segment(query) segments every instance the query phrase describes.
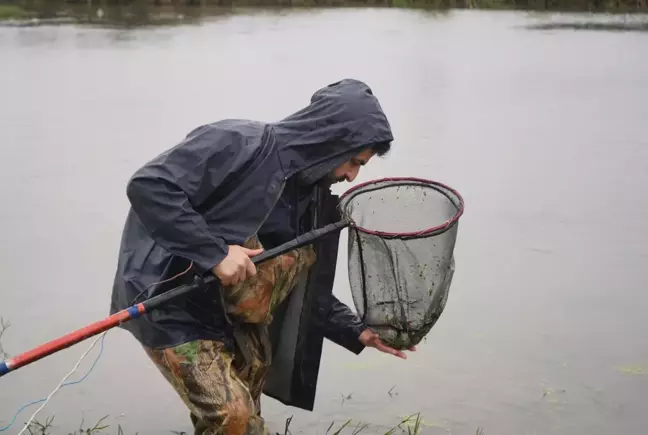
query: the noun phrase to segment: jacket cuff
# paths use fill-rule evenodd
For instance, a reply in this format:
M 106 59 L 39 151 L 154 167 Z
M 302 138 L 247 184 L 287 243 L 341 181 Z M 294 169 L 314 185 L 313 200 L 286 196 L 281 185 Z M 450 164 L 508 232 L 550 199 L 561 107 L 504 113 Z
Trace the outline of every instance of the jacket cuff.
M 366 328 L 362 327 L 354 327 L 352 332 L 353 339 L 350 345 L 347 349 L 357 355 L 361 353 L 365 349 L 365 345 L 360 342 L 359 338 L 362 332 Z
M 337 334 L 333 336 L 327 337 L 332 341 L 357 355 L 361 353 L 364 350 L 365 346 L 360 342 L 359 338 L 361 334 L 365 327 L 361 325 L 353 325 L 343 329 Z
M 212 269 L 222 262 L 227 256 L 229 252 L 229 248 L 226 244 L 224 247 L 213 252 L 213 255 L 208 256 L 204 256 L 200 259 L 194 260 L 194 264 L 199 274 L 204 275 L 211 273 Z

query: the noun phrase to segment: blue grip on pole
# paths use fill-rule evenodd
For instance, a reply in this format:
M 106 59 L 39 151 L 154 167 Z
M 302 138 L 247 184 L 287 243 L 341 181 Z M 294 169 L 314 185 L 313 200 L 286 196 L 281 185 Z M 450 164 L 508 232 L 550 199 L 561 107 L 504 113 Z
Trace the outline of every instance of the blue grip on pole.
M 130 315 L 131 319 L 135 319 L 141 317 L 142 314 L 140 312 L 137 305 L 136 305 L 128 308 L 127 310 Z
M 0 377 L 8 373 L 10 370 L 6 362 L 0 362 Z

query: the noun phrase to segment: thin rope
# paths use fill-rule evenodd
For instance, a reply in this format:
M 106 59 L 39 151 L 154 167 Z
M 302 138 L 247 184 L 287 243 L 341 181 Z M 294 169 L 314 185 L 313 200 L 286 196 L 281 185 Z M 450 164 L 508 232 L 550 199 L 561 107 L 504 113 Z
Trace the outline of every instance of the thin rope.
M 136 295 L 131 304 L 132 305 L 134 305 L 137 300 L 148 290 L 152 287 L 155 286 L 165 283 L 167 283 L 180 277 L 185 275 L 190 271 L 193 266 L 194 263 L 192 259 L 187 269 L 183 272 L 181 272 L 165 280 L 153 283 L 148 286 L 143 290 Z
M 76 372 L 80 364 L 94 347 L 99 340 L 106 335 L 108 330 L 100 335 L 94 340 L 90 346 L 81 356 L 74 367 L 61 381 L 57 386 L 49 395 L 44 402 L 34 413 L 23 428 L 18 435 L 21 435 L 29 428 L 39 412 L 47 405 L 51 399 L 63 386 L 66 380 Z
M 0 428 L 0 432 L 4 432 L 13 426 L 19 414 L 28 407 L 44 401 L 41 406 L 31 417 L 25 426 L 18 435 L 22 435 L 30 426 L 37 415 L 47 404 L 56 393 L 62 388 L 67 386 L 81 383 L 88 377 L 93 370 L 102 354 L 104 349 L 104 341 L 105 335 L 110 331 L 105 331 L 96 338 L 80 358 L 71 372 L 67 374 L 59 384 L 46 399 L 42 399 L 26 404 L 17 411 L 12 420 L 7 426 Z M 80 364 L 87 355 L 94 347 L 99 340 L 101 340 L 101 348 L 98 356 L 89 370 L 80 380 L 66 383 L 65 382 L 70 376 L 76 372 Z M 141 292 L 134 299 L 133 303 L 146 291 L 152 287 L 158 285 L 174 280 L 188 273 L 194 264 L 192 260 L 189 267 L 184 271 L 168 279 L 150 284 Z
M 101 339 L 101 346 L 100 351 L 92 365 L 88 371 L 81 379 L 63 384 L 61 388 L 68 386 L 82 383 L 91 373 L 94 369 L 97 364 L 103 353 L 104 349 L 105 334 Z M 16 413 L 9 424 L 7 426 L 0 428 L 0 433 L 8 430 L 14 425 L 17 418 L 25 409 L 29 407 L 42 402 L 46 400 L 45 398 L 28 403 L 20 408 Z

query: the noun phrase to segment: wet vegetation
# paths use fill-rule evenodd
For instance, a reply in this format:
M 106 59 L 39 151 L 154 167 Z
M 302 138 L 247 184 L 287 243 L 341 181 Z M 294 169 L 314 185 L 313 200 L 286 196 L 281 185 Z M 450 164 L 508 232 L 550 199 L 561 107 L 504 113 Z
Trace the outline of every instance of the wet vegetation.
M 111 425 L 104 423 L 108 416 L 105 416 L 92 426 L 85 427 L 83 421 L 78 429 L 72 432 L 52 432 L 54 417 L 50 417 L 43 423 L 36 421 L 32 422 L 26 431 L 31 435 L 56 435 L 60 433 L 63 435 L 106 435 L 110 434 L 125 435 L 128 433 L 119 425 L 113 430 L 111 430 Z M 385 435 L 420 435 L 424 424 L 419 413 L 407 417 L 402 420 L 395 426 L 383 434 Z M 327 429 L 326 435 L 358 435 L 364 433 L 366 429 L 370 428 L 371 424 L 360 422 L 352 425 L 352 420 L 349 420 L 337 426 L 334 421 Z M 290 425 L 292 418 L 286 420 L 285 429 L 283 433 L 276 433 L 276 435 L 292 435 L 290 429 Z M 168 432 L 178 435 L 190 435 L 185 432 L 175 431 Z M 484 435 L 483 429 L 478 428 L 475 435 Z

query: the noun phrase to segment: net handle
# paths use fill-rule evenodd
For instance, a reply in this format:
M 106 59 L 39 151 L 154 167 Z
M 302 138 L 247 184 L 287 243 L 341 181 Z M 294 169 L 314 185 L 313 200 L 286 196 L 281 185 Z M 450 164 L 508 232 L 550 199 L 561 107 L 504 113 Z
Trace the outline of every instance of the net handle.
M 352 224 L 344 219 L 317 229 L 312 230 L 298 237 L 275 248 L 271 249 L 251 258 L 254 264 L 257 265 L 268 260 L 309 244 L 321 238 L 334 233 L 339 232 L 348 227 Z
M 427 179 L 414 177 L 387 177 L 373 180 L 362 183 L 351 188 L 342 194 L 339 201 L 341 203 L 348 197 L 352 195 L 364 187 L 383 182 L 412 182 L 439 187 L 448 191 L 455 195 L 459 203 L 455 204 L 457 207 L 457 211 L 453 217 L 442 224 L 419 231 L 413 232 L 405 232 L 397 233 L 372 230 L 362 227 L 354 223 L 353 228 L 366 234 L 387 238 L 413 238 L 442 233 L 446 231 L 456 223 L 463 214 L 464 210 L 464 200 L 461 194 L 454 189 L 442 183 Z
M 204 279 L 197 277 L 193 284 L 181 285 L 149 299 L 131 306 L 100 320 L 76 330 L 5 361 L 0 360 L 0 377 L 20 368 L 74 345 L 84 340 L 130 321 L 161 307 L 175 299 L 205 288 L 205 284 L 216 282 L 217 278 L 210 272 Z M 257 265 L 263 262 L 277 257 L 292 250 L 311 243 L 324 236 L 340 231 L 349 226 L 348 222 L 342 220 L 311 231 L 279 246 L 252 258 L 253 263 Z

